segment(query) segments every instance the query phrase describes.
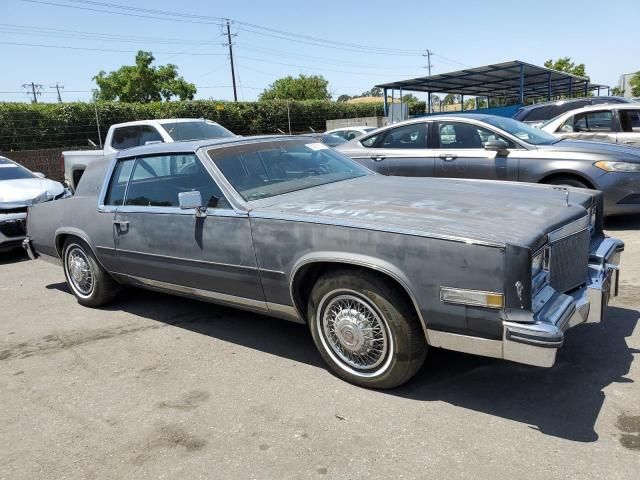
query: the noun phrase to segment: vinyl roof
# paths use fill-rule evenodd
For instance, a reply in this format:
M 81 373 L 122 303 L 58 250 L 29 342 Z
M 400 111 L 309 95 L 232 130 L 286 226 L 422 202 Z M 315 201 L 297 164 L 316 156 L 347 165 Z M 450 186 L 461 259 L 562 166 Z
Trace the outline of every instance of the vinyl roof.
M 583 93 L 585 89 L 592 90 L 608 86 L 591 83 L 588 77 L 582 77 L 516 60 L 507 62 L 466 69 L 453 72 L 381 84 L 376 87 L 388 89 L 399 89 L 411 91 L 448 93 L 475 96 L 502 96 L 511 97 L 520 95 L 521 68 L 523 75 L 523 96 L 547 96 L 549 92 L 549 83 L 551 83 L 551 95 Z

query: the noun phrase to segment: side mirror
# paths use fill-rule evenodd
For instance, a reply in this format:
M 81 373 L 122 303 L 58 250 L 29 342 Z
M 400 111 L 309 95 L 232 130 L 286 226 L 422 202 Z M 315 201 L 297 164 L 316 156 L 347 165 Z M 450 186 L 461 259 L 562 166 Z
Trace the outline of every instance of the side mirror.
M 201 193 L 198 191 L 190 191 L 186 192 L 181 192 L 178 194 L 179 204 L 180 209 L 185 210 L 195 209 L 195 216 L 198 218 L 203 218 L 207 216 L 206 208 L 203 208 L 202 203 Z
M 494 151 L 500 154 L 504 154 L 508 153 L 508 144 L 502 140 L 496 139 L 491 139 L 484 143 L 484 149 L 488 151 Z
M 33 172 L 36 177 L 39 178 L 46 178 L 45 174 L 41 172 Z

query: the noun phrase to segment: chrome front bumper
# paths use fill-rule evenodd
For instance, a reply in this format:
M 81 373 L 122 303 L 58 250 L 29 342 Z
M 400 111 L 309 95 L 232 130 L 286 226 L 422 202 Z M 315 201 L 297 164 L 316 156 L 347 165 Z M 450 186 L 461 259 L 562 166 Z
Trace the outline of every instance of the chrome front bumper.
M 37 259 L 39 255 L 38 255 L 33 247 L 31 240 L 27 237 L 22 242 L 22 247 L 24 248 L 28 255 L 31 260 L 35 260 Z
M 605 238 L 591 247 L 588 272 L 589 278 L 586 285 L 566 294 L 556 292 L 552 287 L 545 287 L 533 300 L 536 312 L 531 323 L 503 321 L 502 355 L 504 359 L 526 364 L 544 367 L 554 366 L 557 351 L 563 344 L 565 330 L 582 323 L 597 323 L 603 321 L 610 298 L 618 295 L 620 253 L 624 250 L 624 242 L 614 238 Z

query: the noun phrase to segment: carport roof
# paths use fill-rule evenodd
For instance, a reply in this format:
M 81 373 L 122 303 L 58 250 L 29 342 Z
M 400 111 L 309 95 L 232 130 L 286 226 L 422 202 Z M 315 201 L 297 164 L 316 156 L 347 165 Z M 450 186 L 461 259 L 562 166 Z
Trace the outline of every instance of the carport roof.
M 530 96 L 567 95 L 601 88 L 607 88 L 607 86 L 590 83 L 589 78 L 571 74 L 515 60 L 507 62 L 466 69 L 453 72 L 381 84 L 376 86 L 385 89 L 400 89 L 408 91 L 434 92 L 478 96 L 526 97 Z M 521 79 L 523 89 L 521 93 Z

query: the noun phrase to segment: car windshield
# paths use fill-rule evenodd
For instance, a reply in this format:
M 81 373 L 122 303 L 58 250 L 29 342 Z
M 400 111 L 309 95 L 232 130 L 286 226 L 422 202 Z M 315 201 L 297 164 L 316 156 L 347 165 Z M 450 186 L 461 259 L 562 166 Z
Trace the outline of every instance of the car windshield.
M 352 179 L 370 174 L 368 170 L 324 144 L 311 139 L 301 140 L 273 141 L 246 144 L 209 150 L 208 154 L 215 164 L 238 193 L 247 201 L 257 200 L 330 183 Z
M 191 122 L 177 121 L 175 122 L 166 122 L 161 124 L 174 141 L 182 141 L 234 137 L 234 134 L 220 125 L 209 121 L 195 121 Z
M 505 117 L 491 116 L 483 119 L 486 123 L 503 130 L 523 141 L 533 145 L 549 145 L 558 142 L 560 139 L 550 134 L 513 119 Z
M 26 179 L 35 178 L 35 175 L 27 169 L 8 160 L 4 158 L 0 158 L 0 181 L 5 180 Z

